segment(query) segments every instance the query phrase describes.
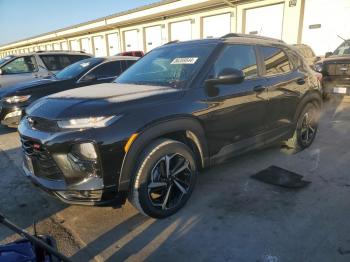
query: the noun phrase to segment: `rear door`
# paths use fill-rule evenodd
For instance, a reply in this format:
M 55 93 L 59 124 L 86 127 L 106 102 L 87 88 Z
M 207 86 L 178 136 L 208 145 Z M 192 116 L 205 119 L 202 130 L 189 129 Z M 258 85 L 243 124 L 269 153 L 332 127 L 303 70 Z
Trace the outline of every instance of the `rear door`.
M 287 53 L 288 51 L 280 47 L 266 46 L 260 46 L 260 53 L 263 61 L 264 67 L 263 73 L 268 83 L 268 95 L 269 99 L 268 106 L 268 120 L 269 129 L 275 133 L 271 136 L 281 135 L 282 136 L 284 132 L 289 132 L 293 123 L 296 109 L 302 95 L 308 87 L 307 84 L 307 72 L 304 70 L 302 65 L 299 66 L 292 62 L 289 55 Z
M 237 150 L 263 144 L 263 140 L 258 137 L 266 131 L 267 97 L 267 93 L 265 89 L 266 80 L 258 74 L 258 61 L 256 55 L 256 47 L 251 45 L 236 44 L 234 45 L 227 45 L 222 51 L 214 65 L 208 78 L 215 78 L 223 69 L 232 68 L 242 70 L 245 74 L 245 79 L 241 84 L 217 85 L 213 87 L 207 87 L 208 101 L 209 107 L 211 111 L 209 121 L 206 122 L 206 133 L 208 138 L 210 151 L 212 155 L 230 154 Z

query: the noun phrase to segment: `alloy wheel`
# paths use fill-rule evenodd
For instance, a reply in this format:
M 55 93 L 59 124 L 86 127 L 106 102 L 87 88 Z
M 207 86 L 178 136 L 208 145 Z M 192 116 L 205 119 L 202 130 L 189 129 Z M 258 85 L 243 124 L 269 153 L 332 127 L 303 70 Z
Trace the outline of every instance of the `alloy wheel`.
M 157 208 L 162 210 L 166 210 L 176 208 L 180 204 L 183 197 L 189 192 L 192 178 L 193 172 L 191 168 L 190 163 L 183 155 L 176 153 L 175 154 L 167 155 L 163 156 L 159 161 L 158 160 L 152 169 L 148 183 L 148 196 L 153 206 Z
M 301 141 L 304 145 L 308 145 L 311 144 L 313 140 L 316 133 L 317 127 L 317 119 L 316 112 L 314 108 L 312 108 L 306 112 L 303 117 L 301 125 L 300 133 L 300 137 Z

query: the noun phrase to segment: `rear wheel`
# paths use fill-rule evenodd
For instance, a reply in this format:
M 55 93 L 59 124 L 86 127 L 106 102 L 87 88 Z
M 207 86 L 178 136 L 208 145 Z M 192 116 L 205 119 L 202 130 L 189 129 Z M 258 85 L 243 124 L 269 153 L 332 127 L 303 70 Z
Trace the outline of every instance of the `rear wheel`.
M 130 201 L 140 212 L 151 217 L 158 218 L 165 218 L 175 213 L 185 205 L 193 190 L 196 178 L 196 165 L 193 154 L 189 147 L 180 142 L 168 139 L 161 139 L 156 141 L 146 148 L 142 154 L 139 163 L 129 196 Z
M 294 153 L 302 150 L 310 146 L 314 140 L 316 136 L 318 129 L 318 125 L 320 113 L 319 105 L 312 103 L 308 103 L 304 108 L 299 117 L 296 128 L 292 137 L 285 142 L 285 145 Z

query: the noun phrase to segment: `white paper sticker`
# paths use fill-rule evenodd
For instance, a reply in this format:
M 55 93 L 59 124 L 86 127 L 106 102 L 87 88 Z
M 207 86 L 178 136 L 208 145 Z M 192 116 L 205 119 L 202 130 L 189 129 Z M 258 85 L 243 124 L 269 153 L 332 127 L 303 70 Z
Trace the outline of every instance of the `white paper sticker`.
M 181 58 L 176 58 L 170 63 L 173 64 L 195 64 L 198 59 L 198 57 L 183 57 Z
M 83 62 L 85 63 L 81 63 L 80 66 L 84 68 L 90 65 L 90 62 Z

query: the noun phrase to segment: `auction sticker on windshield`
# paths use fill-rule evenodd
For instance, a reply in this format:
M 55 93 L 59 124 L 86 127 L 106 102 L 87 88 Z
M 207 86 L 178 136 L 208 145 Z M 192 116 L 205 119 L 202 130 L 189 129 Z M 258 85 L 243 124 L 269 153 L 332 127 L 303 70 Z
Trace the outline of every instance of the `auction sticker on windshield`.
M 195 64 L 198 59 L 198 57 L 183 57 L 181 58 L 176 58 L 170 63 L 173 64 Z

